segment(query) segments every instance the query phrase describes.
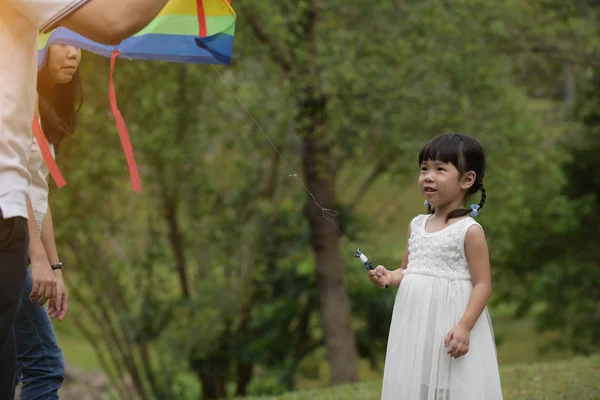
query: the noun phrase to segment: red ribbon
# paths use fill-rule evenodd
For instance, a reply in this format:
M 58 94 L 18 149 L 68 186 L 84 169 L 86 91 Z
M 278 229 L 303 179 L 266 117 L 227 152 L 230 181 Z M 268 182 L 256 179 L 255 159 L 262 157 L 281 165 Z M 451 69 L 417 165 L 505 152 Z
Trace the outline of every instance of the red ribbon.
M 49 145 L 45 136 L 42 128 L 36 116 L 34 116 L 32 123 L 32 130 L 37 140 L 44 160 L 52 177 L 56 184 L 58 188 L 62 188 L 67 184 L 61 173 L 59 169 L 51 152 Z
M 202 38 L 206 36 L 207 30 L 206 22 L 205 13 L 203 5 L 203 0 L 196 0 L 197 6 L 197 13 L 199 28 L 199 36 Z
M 109 100 L 114 118 L 115 118 L 118 131 L 123 149 L 128 163 L 131 183 L 134 191 L 141 192 L 141 184 L 138 171 L 135 160 L 132 147 L 125 123 L 121 114 L 118 108 L 114 86 L 113 77 L 114 70 L 116 59 L 120 53 L 118 50 L 114 50 L 111 57 L 111 62 L 109 84 L 108 92 L 109 96 Z

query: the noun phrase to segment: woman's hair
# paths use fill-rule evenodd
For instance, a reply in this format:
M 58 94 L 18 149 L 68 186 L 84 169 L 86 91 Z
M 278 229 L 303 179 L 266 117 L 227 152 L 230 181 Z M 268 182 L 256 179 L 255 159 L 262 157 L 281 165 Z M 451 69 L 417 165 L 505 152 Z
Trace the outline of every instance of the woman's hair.
M 484 187 L 483 180 L 485 174 L 486 164 L 485 154 L 482 145 L 474 138 L 465 134 L 457 133 L 448 133 L 437 136 L 425 145 L 421 150 L 419 154 L 419 166 L 425 161 L 440 161 L 446 163 L 450 163 L 456 167 L 461 176 L 470 171 L 474 171 L 476 175 L 476 179 L 474 183 L 467 192 L 467 198 L 479 191 L 481 191 L 481 199 L 478 205 L 480 209 L 484 206 L 486 199 L 486 191 Z M 447 220 L 468 215 L 472 210 L 469 208 L 462 208 L 451 211 L 447 216 Z M 432 213 L 433 211 L 430 205 L 428 205 L 428 212 Z
M 37 87 L 38 95 L 38 105 L 42 128 L 48 141 L 53 144 L 56 154 L 58 152 L 61 142 L 65 136 L 69 136 L 73 134 L 77 125 L 77 115 L 81 107 L 83 100 L 82 87 L 79 68 L 74 74 L 70 82 L 53 86 L 48 84 L 44 67 L 38 74 L 38 83 Z

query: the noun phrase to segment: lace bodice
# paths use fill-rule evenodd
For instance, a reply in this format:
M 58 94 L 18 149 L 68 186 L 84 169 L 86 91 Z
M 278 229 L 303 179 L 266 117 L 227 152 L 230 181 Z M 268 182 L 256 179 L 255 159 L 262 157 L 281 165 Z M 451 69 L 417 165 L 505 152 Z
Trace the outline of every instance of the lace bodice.
M 408 265 L 404 274 L 420 274 L 456 280 L 470 280 L 471 276 L 464 250 L 464 242 L 467 231 L 472 225 L 479 225 L 472 217 L 467 217 L 448 226 L 439 231 L 429 233 L 425 231 L 425 223 L 431 215 L 419 215 L 412 220 L 410 226 L 410 235 L 408 243 L 409 249 Z

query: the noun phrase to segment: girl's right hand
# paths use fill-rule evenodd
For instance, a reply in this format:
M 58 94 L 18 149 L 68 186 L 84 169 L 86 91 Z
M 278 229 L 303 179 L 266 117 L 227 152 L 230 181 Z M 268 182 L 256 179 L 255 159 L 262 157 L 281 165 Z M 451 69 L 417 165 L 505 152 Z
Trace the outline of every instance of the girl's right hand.
M 384 288 L 390 284 L 391 278 L 391 272 L 381 265 L 378 265 L 375 269 L 368 272 L 370 280 L 374 285 L 380 288 Z

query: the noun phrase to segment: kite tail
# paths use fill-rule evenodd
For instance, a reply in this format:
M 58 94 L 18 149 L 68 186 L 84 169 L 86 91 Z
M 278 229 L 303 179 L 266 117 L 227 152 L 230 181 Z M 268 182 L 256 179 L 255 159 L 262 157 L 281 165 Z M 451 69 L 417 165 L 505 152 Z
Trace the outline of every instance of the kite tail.
M 196 0 L 197 8 L 197 14 L 199 30 L 199 35 L 201 38 L 206 37 L 207 33 L 207 29 L 206 18 L 203 2 L 203 0 Z
M 108 93 L 109 95 L 109 99 L 113 115 L 115 119 L 122 146 L 128 163 L 130 178 L 133 190 L 137 192 L 141 192 L 141 184 L 137 167 L 134 156 L 132 147 L 125 122 L 118 108 L 114 85 L 113 77 L 116 59 L 120 54 L 119 50 L 114 50 L 111 57 L 111 62 Z
M 42 128 L 36 116 L 34 116 L 32 123 L 32 130 L 37 140 L 44 160 L 48 168 L 49 172 L 52 177 L 58 188 L 62 188 L 67 184 L 61 173 L 50 150 L 49 145 L 45 136 Z

